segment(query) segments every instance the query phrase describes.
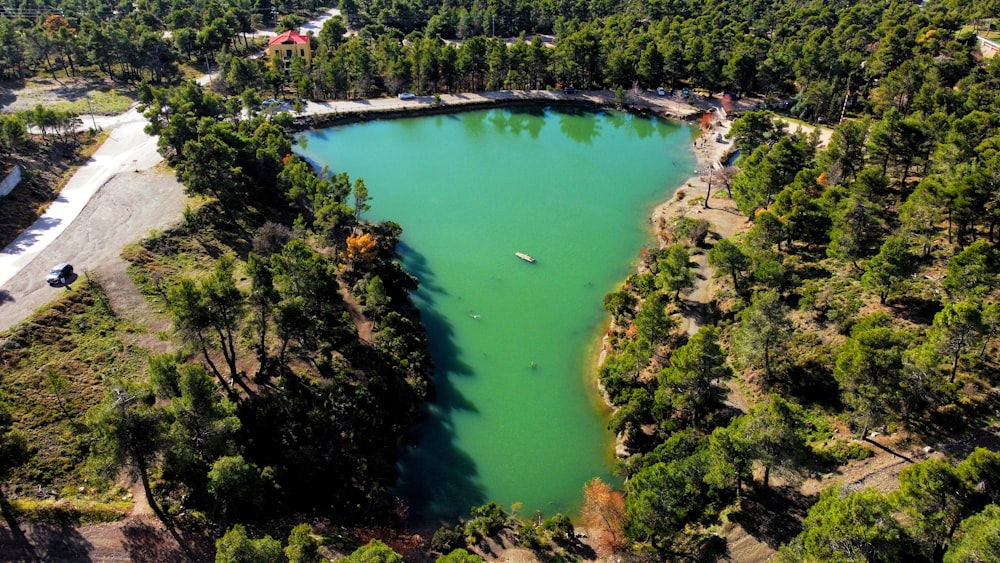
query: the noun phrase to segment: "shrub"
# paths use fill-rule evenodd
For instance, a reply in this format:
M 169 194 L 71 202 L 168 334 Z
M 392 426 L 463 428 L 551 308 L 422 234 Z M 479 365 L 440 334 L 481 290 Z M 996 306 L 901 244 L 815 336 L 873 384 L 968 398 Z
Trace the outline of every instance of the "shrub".
M 864 460 L 874 455 L 870 448 L 858 442 L 851 442 L 841 439 L 837 439 L 831 444 L 821 449 L 817 452 L 821 459 L 825 462 L 829 464 L 838 466 L 843 465 L 852 460 Z
M 686 242 L 694 246 L 700 246 L 704 244 L 710 229 L 710 223 L 704 219 L 696 219 L 686 216 L 674 218 L 669 225 L 668 230 L 673 239 L 679 242 Z
M 446 525 L 435 531 L 432 537 L 430 545 L 431 549 L 440 553 L 449 553 L 457 549 L 465 546 L 463 535 L 460 526 L 450 527 Z

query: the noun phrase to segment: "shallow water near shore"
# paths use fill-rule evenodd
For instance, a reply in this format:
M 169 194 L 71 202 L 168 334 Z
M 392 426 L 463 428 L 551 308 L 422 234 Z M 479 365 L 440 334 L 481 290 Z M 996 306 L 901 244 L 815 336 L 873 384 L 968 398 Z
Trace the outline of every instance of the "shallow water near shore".
M 419 429 L 418 444 L 407 452 L 400 467 L 399 494 L 407 500 L 414 523 L 425 524 L 468 515 L 469 507 L 495 500 L 509 511 L 513 502 L 523 502 L 522 514 L 576 514 L 584 483 L 597 476 L 612 483 L 613 437 L 593 379 L 600 333 L 608 319 L 601 300 L 632 271 L 644 245 L 653 243 L 648 217 L 653 205 L 669 198 L 694 167 L 688 126 L 615 112 L 595 113 L 558 109 L 504 109 L 363 123 L 302 134 L 297 152 L 317 164 L 364 180 L 371 196 L 368 220 L 393 220 L 403 227 L 402 255 L 406 269 L 421 280 L 416 302 L 422 311 L 435 364 L 437 397 L 427 421 Z M 534 256 L 535 264 L 516 258 L 515 251 Z

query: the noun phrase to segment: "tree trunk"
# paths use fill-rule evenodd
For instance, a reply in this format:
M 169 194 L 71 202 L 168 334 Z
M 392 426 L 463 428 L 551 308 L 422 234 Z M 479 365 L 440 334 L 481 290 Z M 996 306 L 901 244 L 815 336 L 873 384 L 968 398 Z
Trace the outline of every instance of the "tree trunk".
M 216 377 L 223 388 L 227 395 L 232 395 L 232 391 L 231 387 L 221 373 L 209 355 L 207 346 L 202 336 L 199 335 L 200 346 L 204 359 L 213 373 Z
M 960 356 L 961 348 L 958 348 L 953 356 L 953 363 L 952 368 L 950 372 L 949 384 L 953 384 L 956 377 Z
M 767 344 L 764 347 L 764 361 L 765 373 L 768 383 L 773 382 L 771 367 L 770 348 Z

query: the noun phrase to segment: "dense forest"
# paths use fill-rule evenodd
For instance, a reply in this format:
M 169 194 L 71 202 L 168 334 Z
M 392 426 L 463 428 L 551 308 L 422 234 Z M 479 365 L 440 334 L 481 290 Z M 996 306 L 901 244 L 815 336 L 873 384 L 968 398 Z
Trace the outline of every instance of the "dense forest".
M 670 244 L 647 254 L 636 273 L 604 300 L 612 319 L 610 351 L 598 377 L 615 410 L 610 429 L 622 436 L 624 491 L 587 483 L 582 513 L 603 552 L 642 561 L 719 557 L 718 523 L 780 505 L 797 479 L 873 455 L 871 433 L 904 433 L 927 445 L 969 438 L 994 423 L 999 404 L 996 357 L 1000 343 L 1000 57 L 985 59 L 976 51 L 976 32 L 989 32 L 1000 9 L 996 1 L 862 2 L 651 1 L 642 3 L 342 1 L 343 18 L 332 18 L 315 37 L 313 67 L 296 62 L 286 76 L 263 59 L 250 59 L 256 28 L 296 28 L 316 3 L 187 2 L 18 4 L 0 16 L 0 76 L 19 81 L 35 76 L 86 76 L 133 84 L 163 154 L 194 199 L 181 224 L 125 250 L 136 284 L 172 319 L 178 353 L 145 357 L 121 342 L 96 341 L 130 359 L 96 374 L 101 392 L 70 394 L 74 369 L 38 358 L 40 325 L 2 337 L 4 364 L 50 363 L 43 384 L 53 395 L 79 398 L 62 408 L 68 433 L 58 454 L 29 447 L 18 405 L 24 391 L 4 390 L 12 417 L 0 417 L 3 476 L 18 490 L 114 476 L 123 467 L 134 471 L 163 520 L 219 531 L 218 560 L 314 560 L 316 546 L 308 528 L 294 528 L 286 551 L 276 539 L 252 539 L 243 525 L 313 514 L 345 525 L 403 526 L 406 511 L 389 496 L 398 446 L 432 395 L 423 329 L 409 298 L 417 283 L 394 258 L 400 227 L 364 220 L 371 203 L 363 180 L 312 168 L 291 153 L 290 117 L 256 112 L 265 92 L 317 99 L 504 89 L 689 87 L 758 98 L 777 109 L 741 115 L 731 130 L 742 157 L 718 179 L 748 224 L 742 234 L 715 241 L 706 222 L 686 216 L 664 226 Z M 801 518 L 786 514 L 772 545 L 786 561 L 974 561 L 1000 558 L 1000 453 L 970 448 L 965 455 L 908 464 L 894 493 L 834 486 L 812 499 Z M 508 528 L 523 545 L 571 560 L 572 526 L 563 515 L 520 521 L 492 502 L 435 534 L 430 546 L 445 561 L 478 561 L 464 550 Z M 695 280 L 690 257 L 703 252 L 716 273 L 707 326 L 689 337 L 677 328 L 683 297 Z M 72 116 L 43 110 L 2 117 L 0 144 L 5 153 L 31 149 L 27 124 L 67 136 Z M 86 312 L 103 306 L 98 285 L 50 314 L 81 315 L 55 342 L 73 343 L 80 333 L 122 330 Z M 786 129 L 786 116 L 832 125 L 830 143 Z M 344 560 L 400 561 L 393 549 L 375 540 Z M 181 76 L 206 64 L 219 72 L 213 94 Z M 737 413 L 723 399 L 738 388 L 750 404 Z

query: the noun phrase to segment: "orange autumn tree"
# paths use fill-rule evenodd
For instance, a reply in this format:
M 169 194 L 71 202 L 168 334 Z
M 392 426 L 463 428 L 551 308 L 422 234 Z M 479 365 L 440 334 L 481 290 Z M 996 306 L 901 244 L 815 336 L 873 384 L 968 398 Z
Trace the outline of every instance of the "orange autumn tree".
M 367 262 L 373 260 L 377 251 L 377 241 L 370 233 L 350 234 L 346 241 L 346 248 L 344 255 L 346 262 L 353 265 L 359 262 Z
M 623 496 L 599 478 L 595 478 L 583 486 L 583 492 L 584 496 L 583 505 L 581 509 L 581 518 L 584 524 L 589 530 L 589 534 L 594 540 L 593 546 L 600 556 L 606 557 L 623 548 L 628 544 L 623 530 L 626 522 Z
M 707 130 L 711 128 L 714 117 L 713 113 L 707 112 L 702 114 L 699 118 L 700 127 Z

